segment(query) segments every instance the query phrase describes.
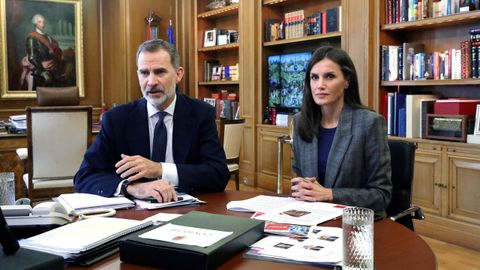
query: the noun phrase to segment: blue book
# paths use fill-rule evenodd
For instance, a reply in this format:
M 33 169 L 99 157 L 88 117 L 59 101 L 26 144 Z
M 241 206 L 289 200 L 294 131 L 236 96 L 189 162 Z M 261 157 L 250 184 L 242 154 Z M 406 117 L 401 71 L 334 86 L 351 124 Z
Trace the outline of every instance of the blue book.
M 406 118 L 405 110 L 406 106 L 406 96 L 407 95 L 403 94 L 396 93 L 395 104 L 395 135 L 400 136 L 399 134 L 400 128 L 400 110 L 403 109 L 404 111 L 404 122 Z M 404 131 L 404 135 L 403 135 L 405 138 L 406 130 L 406 126 L 405 124 Z
M 406 110 L 405 108 L 401 108 L 398 112 L 398 132 L 397 136 L 402 137 L 406 137 Z

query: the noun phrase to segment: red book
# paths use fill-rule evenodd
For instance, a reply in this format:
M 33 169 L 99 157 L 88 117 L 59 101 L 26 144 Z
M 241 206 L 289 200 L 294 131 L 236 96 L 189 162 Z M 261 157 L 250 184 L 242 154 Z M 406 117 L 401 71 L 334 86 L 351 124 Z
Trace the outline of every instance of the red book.
M 327 33 L 327 16 L 326 12 L 323 12 L 322 15 L 322 32 L 320 33 L 324 34 Z
M 453 99 L 447 99 L 437 100 L 434 104 L 434 114 L 460 115 L 465 115 L 475 117 L 476 111 L 476 106 L 480 103 L 480 99 L 464 99 L 457 98 Z

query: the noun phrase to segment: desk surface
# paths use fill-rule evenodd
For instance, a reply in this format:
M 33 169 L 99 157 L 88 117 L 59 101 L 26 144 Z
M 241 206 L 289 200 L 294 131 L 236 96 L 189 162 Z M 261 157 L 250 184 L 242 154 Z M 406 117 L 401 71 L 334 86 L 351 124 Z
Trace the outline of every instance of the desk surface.
M 435 257 L 430 247 L 415 233 L 409 230 L 403 226 L 388 219 L 375 222 L 374 233 L 374 243 L 375 265 L 377 270 L 392 270 L 419 269 L 428 270 L 437 268 Z M 117 211 L 117 217 L 140 220 L 160 212 L 183 214 L 193 210 L 220 214 L 249 217 L 251 213 L 244 213 L 228 211 L 225 206 L 229 201 L 246 199 L 260 194 L 261 193 L 237 191 L 226 191 L 222 193 L 215 193 L 198 195 L 197 197 L 207 202 L 207 204 L 189 207 L 181 207 L 158 210 L 138 210 L 134 209 Z M 273 269 L 277 270 L 286 269 L 323 269 L 323 268 L 293 264 L 281 263 L 251 259 L 246 259 L 242 258 L 243 252 L 241 252 L 221 266 L 219 269 Z M 119 255 L 116 254 L 106 259 L 105 259 L 90 267 L 70 267 L 67 269 L 103 269 L 107 270 L 120 269 L 124 270 L 135 269 L 151 269 L 146 267 L 123 263 L 119 260 Z M 335 220 L 322 224 L 322 226 L 341 226 L 341 220 Z

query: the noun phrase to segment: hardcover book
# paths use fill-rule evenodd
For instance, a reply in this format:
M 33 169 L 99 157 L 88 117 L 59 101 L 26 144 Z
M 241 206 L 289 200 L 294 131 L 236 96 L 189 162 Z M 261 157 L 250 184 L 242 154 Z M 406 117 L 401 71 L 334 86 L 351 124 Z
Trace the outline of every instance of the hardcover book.
M 415 72 L 414 71 L 415 68 L 414 64 L 415 54 L 419 53 L 424 51 L 424 44 L 418 43 L 403 43 L 403 64 L 402 62 L 403 70 L 403 80 L 413 80 Z
M 439 98 L 434 95 L 407 95 L 406 100 L 406 138 L 417 138 L 421 137 L 421 129 L 422 131 L 421 124 L 421 101 L 426 100 L 435 100 Z
M 339 8 L 337 7 L 329 9 L 326 10 L 326 21 L 327 23 L 326 28 L 326 33 L 339 31 L 339 16 L 338 12 Z

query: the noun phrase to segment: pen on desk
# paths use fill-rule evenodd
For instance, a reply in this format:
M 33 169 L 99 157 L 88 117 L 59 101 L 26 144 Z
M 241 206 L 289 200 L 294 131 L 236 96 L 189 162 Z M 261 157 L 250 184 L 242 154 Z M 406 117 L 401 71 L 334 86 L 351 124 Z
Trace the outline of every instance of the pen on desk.
M 148 198 L 144 200 L 148 201 L 146 202 L 155 203 L 159 203 L 157 199 L 155 198 Z M 182 201 L 183 199 L 183 197 L 179 197 L 181 196 L 177 197 L 177 201 Z

